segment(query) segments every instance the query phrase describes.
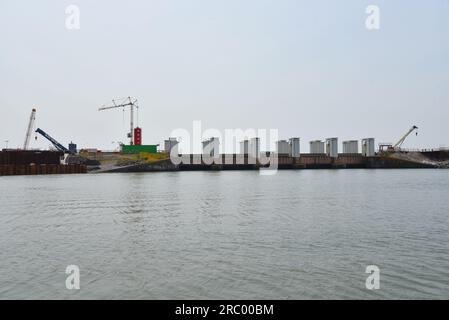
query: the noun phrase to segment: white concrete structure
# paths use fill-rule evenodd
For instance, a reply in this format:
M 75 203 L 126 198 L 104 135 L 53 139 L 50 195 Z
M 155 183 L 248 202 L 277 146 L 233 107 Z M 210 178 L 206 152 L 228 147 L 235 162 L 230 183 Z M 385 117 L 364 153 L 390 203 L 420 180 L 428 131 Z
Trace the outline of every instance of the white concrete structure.
M 260 138 L 256 137 L 255 138 L 251 138 L 249 144 L 248 152 L 250 156 L 257 159 L 260 155 Z
M 370 157 L 375 156 L 375 139 L 373 138 L 364 138 L 366 139 L 362 139 L 362 154 L 363 156 Z
M 209 139 L 202 142 L 203 148 L 203 155 L 209 155 L 210 157 L 217 158 L 219 157 L 219 148 L 220 144 L 219 142 L 219 138 L 215 137 L 213 137 Z
M 290 151 L 290 156 L 293 157 L 297 158 L 300 157 L 300 138 L 291 138 L 289 139 Z
M 358 140 L 350 140 L 348 141 L 344 141 L 343 144 L 343 153 L 348 154 L 358 154 Z
M 173 150 L 172 149 L 176 148 L 177 151 L 179 143 L 178 140 L 175 138 L 169 138 L 169 139 L 164 141 L 164 151 L 168 153 L 169 153 Z
M 249 141 L 247 140 L 245 140 L 240 142 L 240 154 L 246 155 L 249 154 Z
M 338 157 L 338 138 L 327 138 L 326 141 L 326 154 L 331 157 L 336 158 Z
M 315 141 L 310 141 L 310 153 L 313 154 L 325 154 L 325 144 L 323 141 L 319 140 L 313 140 Z
M 290 146 L 287 140 L 281 140 L 276 142 L 276 153 L 278 154 L 289 155 L 290 153 Z

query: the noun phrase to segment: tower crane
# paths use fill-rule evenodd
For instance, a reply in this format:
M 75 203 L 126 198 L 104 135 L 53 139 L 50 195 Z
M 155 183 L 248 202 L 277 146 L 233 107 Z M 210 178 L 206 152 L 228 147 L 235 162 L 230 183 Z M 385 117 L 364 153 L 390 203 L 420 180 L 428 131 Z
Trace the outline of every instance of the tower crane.
M 127 97 L 118 103 L 116 100 L 112 100 L 113 105 L 109 106 L 104 106 L 99 108 L 98 110 L 100 111 L 118 108 L 121 108 L 125 109 L 126 107 L 130 107 L 130 133 L 128 133 L 128 138 L 130 138 L 130 145 L 134 145 L 134 109 L 136 109 L 138 113 L 138 108 L 137 99 L 131 97 Z
M 33 129 L 36 116 L 36 109 L 33 108 L 31 113 L 27 129 L 24 143 L 23 148 L 23 150 L 28 150 L 31 139 L 31 137 Z
M 401 146 L 409 135 L 414 131 L 418 129 L 418 127 L 414 125 L 408 131 L 394 146 L 393 144 L 393 149 L 396 150 L 400 149 Z

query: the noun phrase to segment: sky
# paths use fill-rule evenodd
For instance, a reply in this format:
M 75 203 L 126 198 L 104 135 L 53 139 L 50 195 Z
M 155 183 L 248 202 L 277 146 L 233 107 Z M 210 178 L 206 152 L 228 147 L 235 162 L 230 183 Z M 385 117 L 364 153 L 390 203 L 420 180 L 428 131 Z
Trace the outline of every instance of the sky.
M 118 1 L 58 0 L 22 1 L 0 0 L 0 147 L 22 147 L 31 109 L 37 108 L 36 124 L 66 146 L 71 140 L 81 148 L 116 149 L 118 141 L 126 142 L 129 128 L 129 113 L 116 110 L 99 112 L 98 108 L 116 98 L 130 96 L 137 98 L 140 106 L 139 118 L 144 144 L 160 144 L 177 128 L 192 130 L 192 121 L 201 120 L 203 129 L 279 129 L 279 138 L 301 137 L 301 150 L 307 153 L 309 140 L 338 137 L 340 141 L 373 137 L 379 142 L 395 142 L 413 125 L 419 126 L 419 136 L 411 135 L 403 145 L 409 148 L 431 148 L 449 145 L 449 0 L 341 1 L 308 0 L 139 0 Z M 380 30 L 368 30 L 365 25 L 368 5 L 377 5 L 380 10 Z M 73 30 L 66 28 L 66 7 L 75 4 L 80 10 L 80 28 Z M 49 143 L 40 137 L 35 142 L 33 134 L 32 148 L 49 148 Z

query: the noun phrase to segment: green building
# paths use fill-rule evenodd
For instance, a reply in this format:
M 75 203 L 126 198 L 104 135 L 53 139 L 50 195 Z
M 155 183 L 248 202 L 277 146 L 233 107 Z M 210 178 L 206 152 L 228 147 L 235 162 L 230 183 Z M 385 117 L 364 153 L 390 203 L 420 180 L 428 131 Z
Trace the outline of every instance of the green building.
M 122 151 L 120 151 L 124 154 L 130 154 L 149 153 L 156 154 L 158 145 L 122 145 Z

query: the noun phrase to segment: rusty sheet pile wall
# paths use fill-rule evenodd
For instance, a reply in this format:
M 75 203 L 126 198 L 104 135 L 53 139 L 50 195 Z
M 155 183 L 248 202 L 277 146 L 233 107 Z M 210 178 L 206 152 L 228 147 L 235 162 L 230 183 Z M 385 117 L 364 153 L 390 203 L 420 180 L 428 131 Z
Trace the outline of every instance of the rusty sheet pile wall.
M 60 163 L 63 156 L 63 152 L 45 151 L 33 151 L 11 150 L 5 150 L 0 153 L 0 176 L 13 175 L 31 175 L 54 174 L 63 174 L 86 173 L 87 169 L 85 165 L 64 165 Z
M 86 173 L 87 169 L 85 165 L 47 165 L 0 165 L 0 176 L 17 175 L 34 175 L 57 174 L 73 174 Z

